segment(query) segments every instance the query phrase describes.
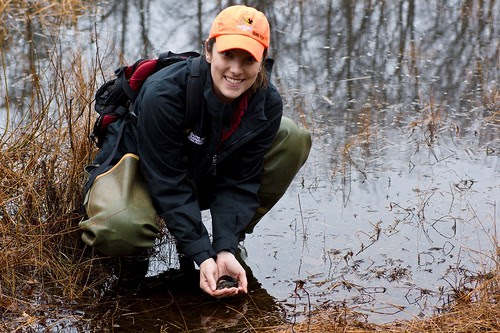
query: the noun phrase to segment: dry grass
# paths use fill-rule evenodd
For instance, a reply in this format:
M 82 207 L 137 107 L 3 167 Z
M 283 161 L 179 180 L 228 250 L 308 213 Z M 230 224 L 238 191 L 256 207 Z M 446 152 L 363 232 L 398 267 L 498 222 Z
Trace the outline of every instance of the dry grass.
M 92 97 L 88 95 L 93 89 L 82 89 L 81 86 L 92 86 L 90 82 L 75 82 L 65 78 L 74 77 L 79 68 L 74 68 L 70 71 L 58 70 L 60 76 L 51 82 L 49 89 L 36 89 L 37 97 L 33 100 L 24 120 L 21 124 L 4 133 L 1 144 L 0 165 L 0 236 L 2 247 L 0 254 L 0 310 L 15 307 L 19 308 L 29 296 L 35 292 L 40 292 L 48 285 L 54 285 L 66 289 L 68 297 L 74 293 L 69 286 L 74 286 L 75 280 L 81 280 L 81 264 L 75 264 L 74 258 L 81 253 L 76 226 L 80 216 L 79 211 L 81 203 L 81 185 L 83 181 L 83 165 L 88 162 L 90 148 L 86 139 L 87 134 L 85 110 Z M 62 93 L 48 95 L 52 89 Z
M 41 56 L 30 54 L 25 68 L 32 79 L 23 86 L 22 103 L 15 103 L 10 99 L 9 88 L 14 86 L 7 67 L 8 63 L 4 56 L 9 47 L 9 40 L 4 38 L 0 44 L 1 62 L 0 83 L 3 107 L 6 112 L 7 126 L 0 129 L 0 313 L 4 319 L 17 318 L 18 327 L 29 325 L 31 313 L 56 289 L 69 300 L 79 298 L 93 287 L 88 275 L 93 262 L 83 257 L 83 250 L 77 230 L 77 223 L 81 216 L 81 187 L 84 179 L 83 166 L 89 162 L 91 148 L 88 140 L 90 107 L 95 89 L 95 69 L 87 65 L 79 53 L 62 55 L 55 44 L 52 52 L 37 51 Z M 82 8 L 82 1 L 58 1 L 50 5 L 29 1 L 5 1 L 0 4 L 1 35 L 10 35 L 9 29 L 20 29 L 20 25 L 25 25 L 26 39 L 30 39 L 31 18 L 35 17 L 39 24 L 57 24 L 75 17 Z M 45 307 L 45 311 L 51 311 L 50 307 Z M 68 60 L 64 65 L 62 59 Z

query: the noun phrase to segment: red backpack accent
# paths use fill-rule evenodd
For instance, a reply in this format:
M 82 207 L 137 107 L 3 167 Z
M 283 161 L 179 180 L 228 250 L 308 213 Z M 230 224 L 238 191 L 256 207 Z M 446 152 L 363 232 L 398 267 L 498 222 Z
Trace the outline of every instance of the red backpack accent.
M 156 71 L 157 66 L 158 62 L 158 59 L 151 59 L 149 60 L 144 60 L 139 63 L 135 69 L 135 72 L 132 67 L 132 66 L 127 68 L 125 71 L 125 75 L 129 82 L 130 87 L 133 91 L 138 92 L 147 78 Z

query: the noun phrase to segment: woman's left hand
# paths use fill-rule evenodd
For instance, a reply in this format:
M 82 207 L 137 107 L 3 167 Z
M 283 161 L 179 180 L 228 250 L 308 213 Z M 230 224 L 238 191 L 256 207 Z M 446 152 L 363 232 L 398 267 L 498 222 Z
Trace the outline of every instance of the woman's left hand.
M 238 281 L 238 288 L 229 288 L 234 290 L 234 295 L 241 293 L 247 293 L 247 280 L 246 273 L 244 269 L 232 253 L 226 251 L 222 251 L 217 254 L 216 262 L 218 270 L 218 277 L 225 275 L 229 275 Z

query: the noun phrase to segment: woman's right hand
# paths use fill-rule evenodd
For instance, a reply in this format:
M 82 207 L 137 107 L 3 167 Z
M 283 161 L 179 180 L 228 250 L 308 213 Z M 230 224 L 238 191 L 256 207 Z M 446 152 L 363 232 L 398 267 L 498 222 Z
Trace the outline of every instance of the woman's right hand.
M 216 289 L 216 282 L 219 277 L 218 267 L 214 259 L 210 258 L 203 262 L 200 266 L 200 288 L 206 293 L 214 297 L 219 298 L 225 297 L 234 296 L 238 294 L 238 288 L 227 288 L 219 290 Z

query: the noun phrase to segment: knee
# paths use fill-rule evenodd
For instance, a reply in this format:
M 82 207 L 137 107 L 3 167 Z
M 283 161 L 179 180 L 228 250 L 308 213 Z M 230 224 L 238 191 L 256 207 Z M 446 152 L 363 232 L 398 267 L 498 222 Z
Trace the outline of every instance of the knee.
M 310 151 L 312 143 L 311 135 L 308 131 L 300 128 L 290 119 L 286 117 L 282 117 L 280 127 L 273 143 L 266 157 L 268 161 L 275 159 L 278 154 L 283 157 L 285 161 L 281 161 L 280 157 L 280 163 L 284 163 L 289 166 L 293 166 L 300 168 L 306 161 Z
M 276 193 L 283 194 L 299 170 L 307 159 L 311 146 L 311 135 L 305 130 L 298 128 L 293 121 L 288 118 L 283 117 L 280 128 L 270 149 L 266 155 L 265 154 L 263 173 L 261 177 L 261 193 Z
M 143 251 L 154 246 L 157 238 L 159 237 L 157 226 L 149 221 L 140 220 L 130 221 L 123 214 L 119 214 L 114 218 L 93 217 L 79 223 L 82 230 L 82 239 L 85 243 L 104 255 L 113 256 L 132 255 Z

